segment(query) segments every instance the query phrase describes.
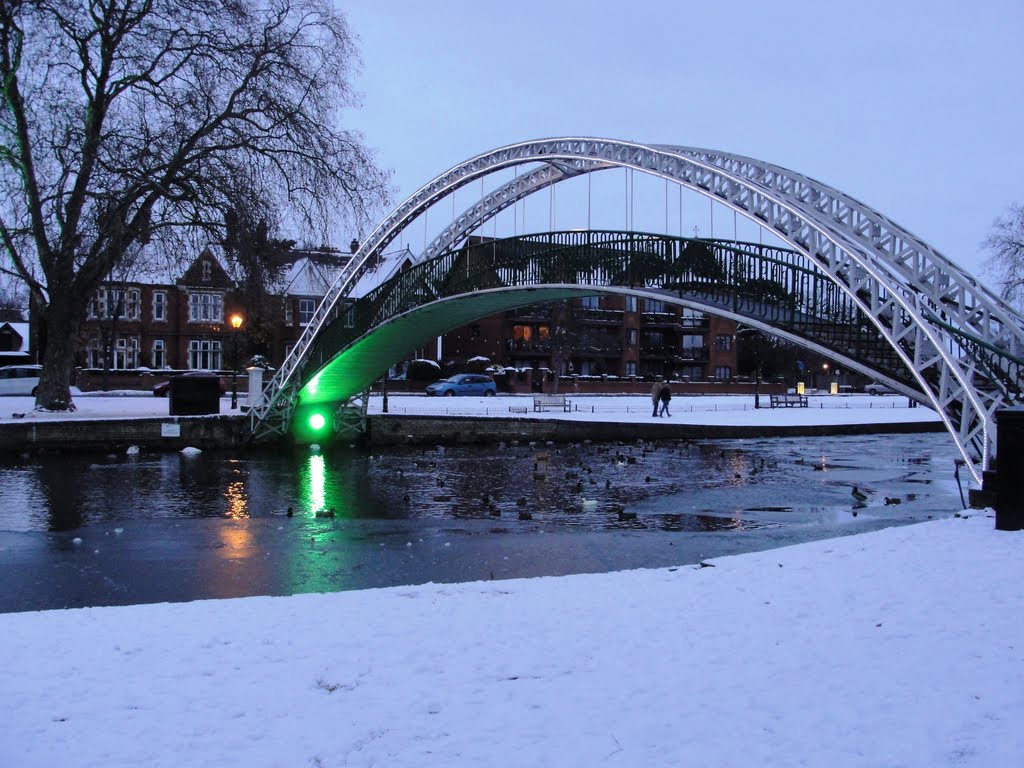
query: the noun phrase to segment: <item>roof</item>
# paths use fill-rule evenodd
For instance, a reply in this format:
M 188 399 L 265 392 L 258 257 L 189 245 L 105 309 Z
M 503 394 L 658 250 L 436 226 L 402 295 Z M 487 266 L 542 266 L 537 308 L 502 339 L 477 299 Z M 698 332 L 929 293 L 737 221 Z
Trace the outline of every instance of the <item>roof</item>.
M 4 352 L 0 352 L 0 357 L 24 356 L 30 352 L 30 324 L 26 322 L 0 322 L 0 333 L 5 333 L 8 329 L 16 334 L 21 339 L 20 348 L 13 350 Z
M 382 254 L 377 264 L 368 269 L 356 282 L 349 294 L 352 298 L 361 298 L 401 270 L 407 263 L 411 264 L 414 256 L 407 246 L 398 250 Z

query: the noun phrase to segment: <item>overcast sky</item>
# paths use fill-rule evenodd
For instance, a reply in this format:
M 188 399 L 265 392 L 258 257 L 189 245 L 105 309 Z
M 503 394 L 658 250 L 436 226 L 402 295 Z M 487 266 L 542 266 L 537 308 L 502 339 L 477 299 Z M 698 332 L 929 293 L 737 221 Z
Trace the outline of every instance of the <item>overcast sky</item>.
M 364 68 L 357 82 L 364 104 L 347 122 L 362 131 L 383 166 L 393 168 L 397 203 L 441 172 L 478 153 L 515 141 L 564 135 L 604 137 L 712 148 L 755 157 L 818 178 L 879 210 L 972 272 L 981 274 L 981 243 L 995 218 L 1013 201 L 1024 202 L 1021 83 L 1024 68 L 1024 1 L 1000 0 L 909 2 L 869 0 L 853 3 L 736 1 L 607 3 L 566 0 L 470 1 L 338 0 L 360 40 Z M 660 213 L 636 228 L 649 229 L 664 218 L 664 205 L 652 204 Z M 705 226 L 684 220 L 686 230 Z

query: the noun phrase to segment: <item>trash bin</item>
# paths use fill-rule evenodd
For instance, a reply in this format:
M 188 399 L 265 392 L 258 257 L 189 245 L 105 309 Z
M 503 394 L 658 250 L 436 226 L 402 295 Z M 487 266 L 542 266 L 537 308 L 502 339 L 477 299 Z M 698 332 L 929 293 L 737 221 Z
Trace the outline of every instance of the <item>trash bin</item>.
M 220 388 L 219 377 L 215 375 L 209 376 L 182 376 L 174 377 L 169 380 L 169 389 L 168 394 L 170 415 L 195 415 L 218 414 L 220 410 Z

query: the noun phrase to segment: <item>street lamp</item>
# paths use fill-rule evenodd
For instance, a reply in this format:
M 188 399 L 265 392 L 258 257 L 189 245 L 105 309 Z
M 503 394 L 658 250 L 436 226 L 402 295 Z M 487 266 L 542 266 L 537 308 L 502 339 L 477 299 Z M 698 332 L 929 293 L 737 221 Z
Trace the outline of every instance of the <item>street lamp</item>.
M 243 322 L 243 317 L 240 313 L 235 313 L 230 316 L 230 324 L 234 330 L 233 337 L 233 355 L 232 378 L 232 388 L 231 409 L 237 409 L 238 405 L 237 392 L 237 379 L 238 361 L 239 357 L 238 352 L 238 332 Z
M 759 390 L 761 378 L 760 343 L 759 331 L 754 328 L 742 328 L 737 330 L 737 336 L 744 334 L 754 334 L 753 339 L 753 350 L 755 366 L 755 409 L 760 409 L 760 403 Z

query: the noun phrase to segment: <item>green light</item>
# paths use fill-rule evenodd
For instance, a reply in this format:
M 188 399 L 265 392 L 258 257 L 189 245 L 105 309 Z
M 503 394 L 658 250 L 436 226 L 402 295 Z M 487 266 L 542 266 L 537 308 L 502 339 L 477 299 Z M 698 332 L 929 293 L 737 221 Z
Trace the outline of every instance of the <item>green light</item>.
M 325 417 L 319 413 L 314 413 L 309 420 L 309 424 L 312 429 L 316 431 L 322 430 L 326 423 Z

